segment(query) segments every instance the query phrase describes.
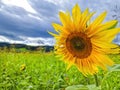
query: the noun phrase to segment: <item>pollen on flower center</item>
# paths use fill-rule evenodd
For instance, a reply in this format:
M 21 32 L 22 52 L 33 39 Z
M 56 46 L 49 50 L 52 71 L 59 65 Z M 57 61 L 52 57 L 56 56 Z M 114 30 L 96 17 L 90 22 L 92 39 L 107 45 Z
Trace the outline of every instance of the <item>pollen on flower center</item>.
M 90 39 L 87 37 L 88 36 L 82 33 L 72 33 L 67 37 L 66 42 L 66 47 L 70 53 L 74 56 L 82 59 L 83 58 L 87 58 L 91 53 L 92 49 L 92 45 Z

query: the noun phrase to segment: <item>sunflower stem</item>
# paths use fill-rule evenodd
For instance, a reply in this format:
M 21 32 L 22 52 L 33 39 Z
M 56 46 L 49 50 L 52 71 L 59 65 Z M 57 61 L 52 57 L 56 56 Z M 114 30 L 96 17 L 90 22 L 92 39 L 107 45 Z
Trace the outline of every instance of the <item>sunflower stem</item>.
M 97 74 L 94 74 L 94 75 L 96 86 L 97 88 L 99 86 Z

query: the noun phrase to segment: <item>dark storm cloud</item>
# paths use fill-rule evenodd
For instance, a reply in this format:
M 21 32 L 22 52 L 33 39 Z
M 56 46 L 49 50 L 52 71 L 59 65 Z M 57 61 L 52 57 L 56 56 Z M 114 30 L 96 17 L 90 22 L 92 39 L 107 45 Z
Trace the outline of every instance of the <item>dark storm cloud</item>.
M 28 2 L 32 7 L 38 14 L 39 17 L 42 17 L 40 18 L 44 21 L 39 23 L 42 25 L 43 30 L 46 34 L 46 36 L 52 36 L 48 34 L 47 35 L 46 30 L 53 31 L 53 27 L 51 25 L 52 22 L 60 23 L 58 16 L 59 10 L 61 9 L 61 5 L 60 5 L 53 3 L 43 0 L 29 0 Z
M 37 15 L 27 12 L 26 10 L 20 7 L 14 6 L 9 6 L 2 4 L 2 8 L 1 8 L 2 10 L 0 12 L 0 35 L 1 35 L 14 36 L 14 34 L 17 38 L 17 35 L 24 36 L 40 37 L 38 36 L 43 37 L 48 37 L 50 36 L 46 31 L 49 27 L 50 26 L 46 24 L 48 23 L 45 23 L 37 19 L 30 17 L 29 18 L 29 14 L 34 16 L 36 17 Z M 38 16 L 39 18 L 39 15 Z
M 44 17 L 42 18 L 46 17 L 47 18 L 52 17 L 56 17 L 57 12 L 58 14 L 59 7 L 60 6 L 58 6 L 53 3 L 47 2 L 49 1 L 39 0 L 30 0 L 28 1 L 33 8 L 41 15 Z

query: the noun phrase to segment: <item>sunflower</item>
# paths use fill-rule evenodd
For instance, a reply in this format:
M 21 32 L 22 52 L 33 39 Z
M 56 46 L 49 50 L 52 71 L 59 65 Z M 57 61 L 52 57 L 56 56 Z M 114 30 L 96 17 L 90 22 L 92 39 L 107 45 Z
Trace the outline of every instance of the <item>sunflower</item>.
M 26 69 L 26 65 L 24 64 L 22 64 L 20 68 L 20 71 L 22 71 Z
M 108 56 L 108 54 L 114 54 L 119 53 L 119 50 L 118 45 L 117 45 L 112 42 L 116 34 L 117 34 L 120 32 L 120 28 L 115 28 L 117 22 L 116 20 L 112 20 L 108 22 L 103 22 L 107 13 L 106 12 L 106 11 L 102 13 L 96 18 L 91 23 L 91 19 L 95 12 L 89 12 L 89 11 L 88 7 L 84 12 L 81 12 L 80 8 L 77 3 L 73 8 L 72 11 L 72 16 L 69 11 L 65 12 L 59 12 L 59 14 L 60 20 L 62 24 L 52 23 L 52 25 L 57 33 L 48 32 L 53 36 L 54 36 L 56 41 L 55 46 L 55 51 L 58 56 L 62 57 L 62 60 L 68 63 L 68 65 L 67 69 L 68 69 L 73 65 L 77 66 L 78 70 L 84 74 L 84 75 L 88 75 L 88 74 L 92 75 L 97 73 L 98 71 L 98 67 L 100 67 L 104 70 L 107 70 L 107 66 L 110 66 L 114 64 L 114 63 Z

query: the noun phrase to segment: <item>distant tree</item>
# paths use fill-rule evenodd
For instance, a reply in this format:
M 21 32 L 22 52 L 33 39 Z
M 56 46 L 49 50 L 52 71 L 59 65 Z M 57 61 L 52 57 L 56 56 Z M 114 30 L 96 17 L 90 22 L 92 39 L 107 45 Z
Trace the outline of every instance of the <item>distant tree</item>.
M 38 46 L 36 49 L 36 51 L 40 51 L 41 49 L 42 48 Z
M 16 51 L 15 48 L 15 44 L 11 44 L 9 48 L 11 52 L 15 52 Z

